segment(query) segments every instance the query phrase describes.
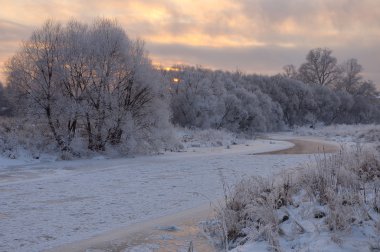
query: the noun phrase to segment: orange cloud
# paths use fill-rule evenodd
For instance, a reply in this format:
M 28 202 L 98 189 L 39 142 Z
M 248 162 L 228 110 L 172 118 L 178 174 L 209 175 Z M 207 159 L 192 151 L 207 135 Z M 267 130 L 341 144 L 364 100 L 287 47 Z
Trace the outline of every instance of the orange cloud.
M 3 0 L 0 11 L 0 64 L 18 48 L 17 42 L 28 37 L 32 29 L 40 26 L 48 17 L 63 22 L 73 18 L 83 21 L 88 22 L 98 16 L 117 19 L 131 37 L 139 37 L 147 41 L 147 46 L 156 62 L 174 63 L 179 62 L 193 62 L 200 58 L 190 59 L 183 53 L 164 55 L 151 46 L 156 45 L 192 47 L 224 49 L 219 53 L 226 53 L 234 48 L 266 48 L 268 52 L 271 47 L 280 47 L 289 53 L 298 48 L 304 56 L 308 49 L 319 46 L 326 46 L 336 50 L 346 51 L 346 47 L 359 46 L 367 48 L 377 48 L 380 41 L 380 1 L 374 0 L 363 0 L 359 1 L 345 0 L 317 0 L 313 1 L 291 0 L 287 1 L 277 0 L 127 0 L 111 0 L 107 1 L 91 0 L 76 1 L 72 0 Z M 270 58 L 263 56 L 251 58 L 254 60 L 264 60 Z M 276 65 L 267 72 L 282 69 Z M 204 64 L 203 60 L 194 64 Z M 369 54 L 365 57 L 374 57 Z M 301 56 L 298 61 L 304 60 Z

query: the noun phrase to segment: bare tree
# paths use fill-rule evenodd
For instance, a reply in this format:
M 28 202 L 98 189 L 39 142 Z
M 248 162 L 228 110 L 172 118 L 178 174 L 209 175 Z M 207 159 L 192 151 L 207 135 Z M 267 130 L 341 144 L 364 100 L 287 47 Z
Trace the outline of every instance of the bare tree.
M 356 95 L 373 96 L 377 94 L 375 86 L 372 81 L 366 80 L 365 82 L 361 73 L 363 71 L 363 67 L 358 63 L 357 59 L 351 58 L 343 63 L 340 67 L 342 71 L 342 76 L 337 84 L 336 89 L 339 90 L 343 90 L 349 93 L 349 94 Z
M 342 89 L 346 90 L 349 93 L 354 93 L 355 91 L 358 87 L 359 83 L 362 79 L 362 77 L 360 74 L 363 70 L 362 66 L 358 63 L 357 59 L 351 59 L 348 60 L 341 65 L 343 75 L 342 77 L 341 84 L 343 85 Z
M 370 80 L 368 80 L 360 82 L 360 84 L 357 90 L 356 95 L 366 96 L 373 97 L 378 96 L 379 92 L 378 92 L 374 83 Z
M 337 59 L 331 55 L 332 51 L 327 48 L 317 48 L 311 50 L 307 55 L 305 64 L 304 62 L 300 67 L 299 70 L 300 79 L 307 84 L 311 84 L 323 86 L 332 86 L 336 84 L 340 77 L 341 71 L 337 64 Z
M 11 104 L 10 104 L 7 92 L 7 90 L 1 82 L 0 83 L 0 116 L 10 116 L 12 112 Z

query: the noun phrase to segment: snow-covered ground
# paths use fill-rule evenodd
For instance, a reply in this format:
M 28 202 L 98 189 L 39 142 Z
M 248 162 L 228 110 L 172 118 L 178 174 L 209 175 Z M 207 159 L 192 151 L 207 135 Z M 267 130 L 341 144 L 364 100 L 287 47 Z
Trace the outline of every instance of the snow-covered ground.
M 309 155 L 249 155 L 255 153 L 287 148 L 292 146 L 290 142 L 265 140 L 254 140 L 244 144 L 210 148 L 189 148 L 186 152 L 174 153 L 168 152 L 162 155 L 120 159 L 103 159 L 51 162 L 45 161 L 29 164 L 21 164 L 11 160 L 6 164 L 1 158 L 0 179 L 0 251 L 37 251 L 88 238 L 98 234 L 145 220 L 167 215 L 186 209 L 198 206 L 222 196 L 222 175 L 230 185 L 247 175 L 269 175 L 294 166 L 313 158 Z
M 345 146 L 339 153 L 332 155 L 332 159 L 319 159 L 319 167 L 305 166 L 290 178 L 291 183 L 301 183 L 302 178 L 311 177 L 315 174 L 322 176 L 321 168 L 334 174 L 341 174 L 333 178 L 333 185 L 340 189 L 338 197 L 331 196 L 333 200 L 326 204 L 321 203 L 314 199 L 309 194 L 312 190 L 306 186 L 314 183 L 306 183 L 299 187 L 299 192 L 292 199 L 292 203 L 286 206 L 273 210 L 280 221 L 276 222 L 279 232 L 274 234 L 276 246 L 272 247 L 273 251 L 376 251 L 380 251 L 380 217 L 377 203 L 379 180 L 377 175 L 373 177 L 366 175 L 372 173 L 377 174 L 379 168 L 378 155 L 372 146 L 378 146 L 377 140 L 379 136 L 375 134 L 379 130 L 378 126 L 354 127 L 355 126 L 344 126 L 328 127 L 316 130 L 306 129 L 301 134 L 309 137 L 291 135 L 294 133 L 278 134 L 270 134 L 271 137 L 278 139 L 312 139 L 316 136 L 332 138 Z M 229 251 L 234 252 L 271 251 L 271 239 L 264 235 L 260 236 L 254 226 L 249 226 L 243 231 L 248 233 L 247 237 L 248 241 L 244 245 L 240 245 Z M 342 192 L 344 187 L 342 181 L 346 181 L 347 188 L 354 187 L 355 182 L 360 184 L 360 193 L 348 190 L 344 196 Z M 347 171 L 361 171 L 364 175 L 358 175 L 359 181 L 353 174 L 350 181 Z M 356 200 L 346 206 L 343 200 L 349 197 Z M 239 210 L 249 216 L 254 216 L 254 213 L 248 213 L 244 210 Z M 255 190 L 244 188 L 251 192 Z M 327 191 L 332 189 L 324 187 Z M 360 143 L 359 147 L 354 143 Z M 311 178 L 308 182 L 314 181 Z M 363 178 L 372 178 L 367 180 Z

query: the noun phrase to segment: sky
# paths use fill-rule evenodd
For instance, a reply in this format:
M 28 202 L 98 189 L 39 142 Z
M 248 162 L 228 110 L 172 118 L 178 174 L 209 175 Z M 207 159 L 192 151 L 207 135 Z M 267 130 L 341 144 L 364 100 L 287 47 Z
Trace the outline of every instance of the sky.
M 247 73 L 274 74 L 281 72 L 284 65 L 291 64 L 298 66 L 304 62 L 307 52 L 311 49 L 319 47 L 327 47 L 333 50 L 333 54 L 340 62 L 355 57 L 364 68 L 364 78 L 373 80 L 380 88 L 380 0 L 203 0 L 109 0 L 105 1 L 95 0 L 1 0 L 0 9 L 0 61 L 1 69 L 0 80 L 4 82 L 5 76 L 3 65 L 20 47 L 23 40 L 27 40 L 33 30 L 39 27 L 48 19 L 64 22 L 73 19 L 85 22 L 92 22 L 97 16 L 115 19 L 123 26 L 130 37 L 143 39 L 154 63 L 169 66 L 173 64 L 182 64 L 201 65 L 212 69 L 239 70 Z

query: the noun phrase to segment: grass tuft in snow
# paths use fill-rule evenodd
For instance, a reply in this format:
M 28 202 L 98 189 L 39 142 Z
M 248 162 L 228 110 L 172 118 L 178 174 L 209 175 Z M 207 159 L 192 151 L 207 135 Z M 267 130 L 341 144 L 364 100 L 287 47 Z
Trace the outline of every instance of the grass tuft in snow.
M 301 169 L 296 173 L 289 173 L 273 178 L 252 177 L 243 179 L 230 190 L 225 191 L 226 196 L 224 205 L 219 209 L 213 228 L 208 228 L 213 232 L 219 232 L 219 235 L 212 235 L 221 239 L 219 243 L 227 250 L 251 242 L 259 244 L 266 243 L 268 250 L 276 251 L 287 251 L 293 249 L 305 249 L 314 246 L 318 247 L 318 241 L 326 239 L 333 244 L 333 249 L 346 248 L 345 240 L 352 236 L 362 242 L 350 244 L 354 247 L 364 245 L 368 247 L 376 247 L 377 238 L 380 233 L 380 162 L 378 154 L 373 150 L 365 149 L 358 145 L 352 150 L 343 149 L 338 153 L 331 155 L 317 155 L 315 165 L 310 165 Z

